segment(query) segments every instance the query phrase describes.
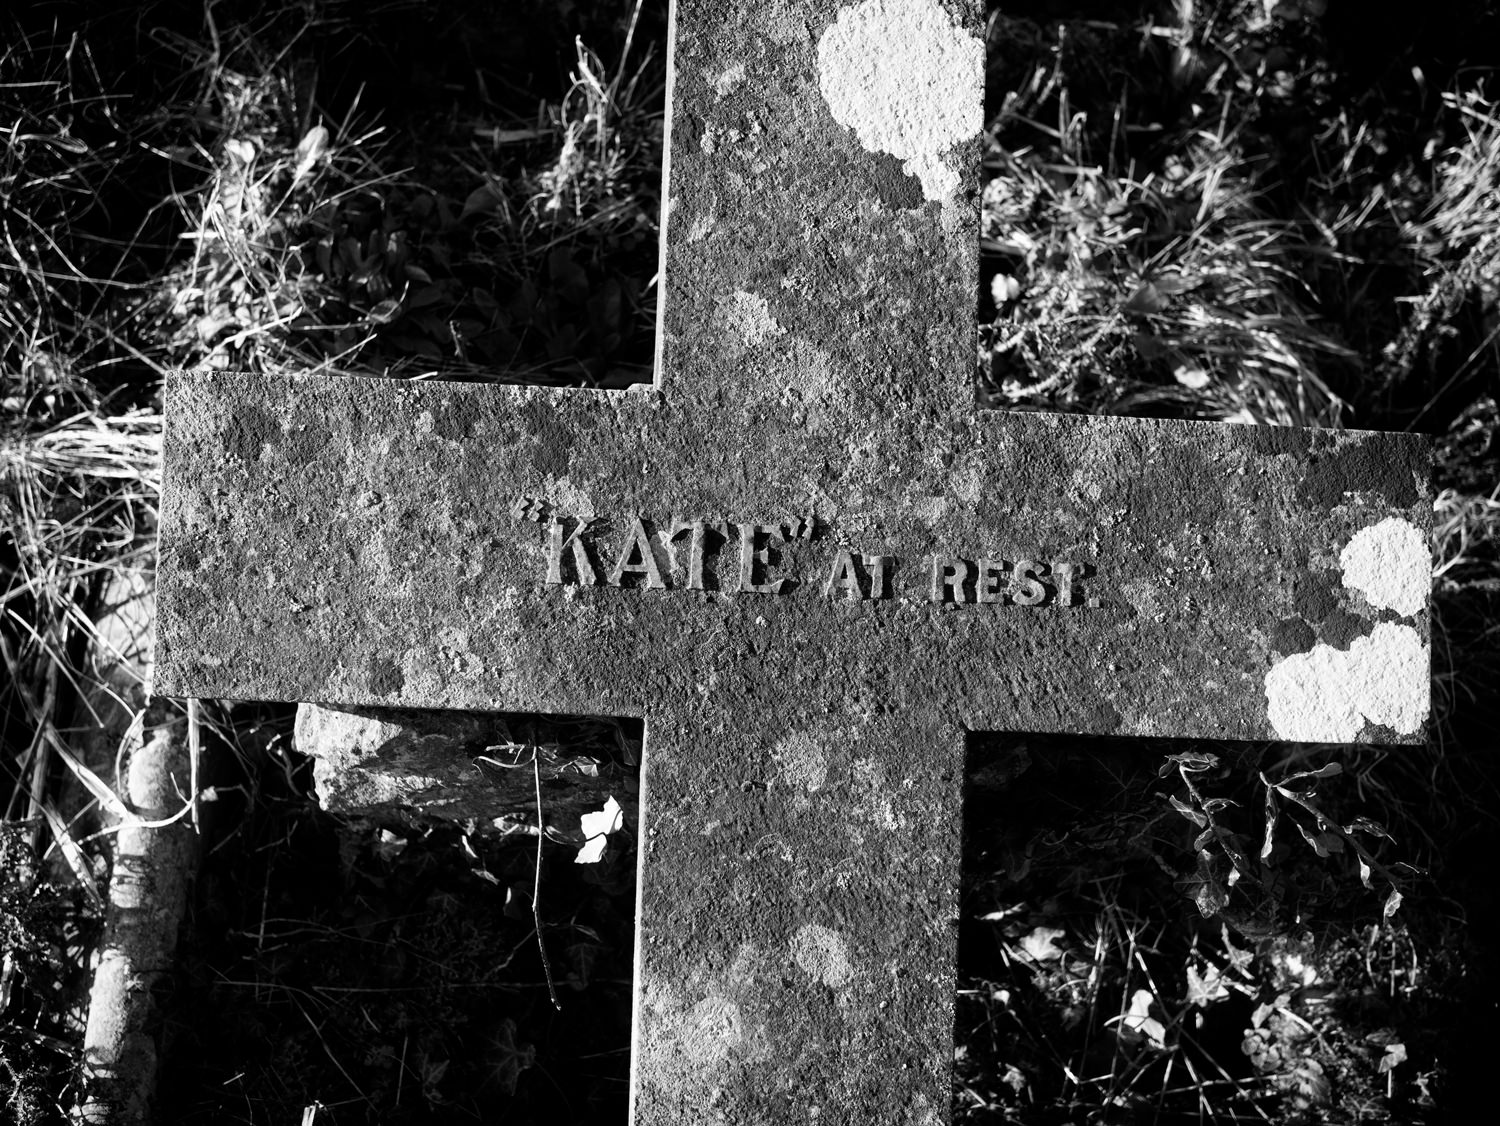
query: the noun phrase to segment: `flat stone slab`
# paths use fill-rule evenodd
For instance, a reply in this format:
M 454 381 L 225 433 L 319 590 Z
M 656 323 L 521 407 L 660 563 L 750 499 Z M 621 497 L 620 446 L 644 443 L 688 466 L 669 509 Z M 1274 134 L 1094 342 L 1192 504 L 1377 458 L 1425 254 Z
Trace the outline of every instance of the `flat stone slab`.
M 1392 659 L 1426 643 L 1426 450 L 1420 437 L 1031 414 L 911 417 L 894 408 L 871 415 L 859 399 L 827 403 L 829 427 L 800 427 L 729 400 L 697 413 L 650 389 L 611 393 L 311 377 L 268 378 L 218 373 L 173 375 L 169 385 L 156 690 L 167 695 L 309 700 L 361 705 L 654 715 L 676 696 L 758 718 L 797 704 L 819 710 L 930 713 L 974 729 L 1225 738 L 1419 740 L 1425 700 L 1387 716 L 1374 702 L 1359 727 L 1292 709 L 1296 688 L 1267 695 L 1303 655 L 1367 645 Z M 754 526 L 754 573 L 743 590 L 744 526 Z
M 167 381 L 156 691 L 165 695 L 299 700 L 354 705 L 646 716 L 633 1096 L 636 1123 L 938 1123 L 948 1118 L 963 741 L 970 730 L 1388 742 L 1420 741 L 1428 712 L 1429 448 L 1420 437 L 975 412 L 973 397 L 983 45 L 975 6 L 926 0 L 778 0 L 749 6 L 680 0 L 676 13 L 660 362 L 656 386 L 615 392 L 178 372 Z

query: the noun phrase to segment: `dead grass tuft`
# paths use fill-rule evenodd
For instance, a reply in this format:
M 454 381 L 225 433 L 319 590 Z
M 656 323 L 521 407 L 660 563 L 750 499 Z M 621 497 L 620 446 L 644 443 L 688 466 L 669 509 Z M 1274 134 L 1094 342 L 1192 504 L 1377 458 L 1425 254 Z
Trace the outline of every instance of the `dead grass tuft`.
M 278 60 L 246 47 L 236 54 L 238 69 L 220 66 L 211 92 L 223 125 L 207 190 L 182 201 L 195 253 L 176 273 L 160 314 L 178 323 L 172 338 L 185 364 L 259 372 L 304 371 L 618 386 L 650 379 L 664 63 L 653 52 L 636 46 L 637 60 L 626 52 L 612 69 L 579 41 L 572 85 L 558 104 L 542 104 L 532 119 L 497 120 L 485 105 L 456 115 L 418 150 L 364 120 L 357 103 L 334 122 L 285 77 Z

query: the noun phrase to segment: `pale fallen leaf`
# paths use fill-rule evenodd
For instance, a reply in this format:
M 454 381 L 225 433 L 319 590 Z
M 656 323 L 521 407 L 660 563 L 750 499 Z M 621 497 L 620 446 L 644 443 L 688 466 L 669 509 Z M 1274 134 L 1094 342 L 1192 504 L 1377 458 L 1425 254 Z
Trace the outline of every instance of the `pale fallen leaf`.
M 1021 952 L 1029 959 L 1035 962 L 1044 962 L 1060 958 L 1064 952 L 1057 944 L 1057 940 L 1064 937 L 1065 933 L 1062 929 L 1039 926 L 1019 940 Z
M 580 815 L 581 831 L 587 839 L 575 858 L 575 863 L 596 863 L 601 860 L 608 842 L 608 834 L 619 831 L 623 822 L 623 809 L 611 794 L 601 811 Z
M 1150 1013 L 1155 1002 L 1154 996 L 1149 990 L 1140 989 L 1133 994 L 1129 1010 L 1123 1016 L 1113 1019 L 1118 1020 L 1122 1029 L 1143 1038 L 1158 1048 L 1166 1048 L 1166 1030 L 1164 1025 Z
M 1404 1043 L 1397 1042 L 1386 1045 L 1383 1056 L 1379 1062 L 1378 1071 L 1381 1075 L 1387 1073 L 1407 1059 L 1407 1053 Z
M 297 161 L 294 172 L 294 184 L 300 183 L 311 171 L 328 150 L 330 137 L 328 129 L 320 124 L 309 129 L 300 142 L 296 151 Z

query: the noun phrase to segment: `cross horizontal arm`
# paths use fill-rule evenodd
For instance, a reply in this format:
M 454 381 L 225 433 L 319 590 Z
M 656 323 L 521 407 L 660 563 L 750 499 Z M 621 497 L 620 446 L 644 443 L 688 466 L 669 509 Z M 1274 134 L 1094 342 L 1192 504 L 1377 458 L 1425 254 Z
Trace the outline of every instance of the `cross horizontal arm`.
M 168 388 L 166 456 L 174 471 L 163 501 L 157 691 L 170 695 L 299 699 L 356 704 L 642 714 L 668 699 L 715 692 L 843 711 L 881 702 L 988 729 L 1257 738 L 1276 734 L 1266 679 L 1281 662 L 1318 646 L 1343 653 L 1382 623 L 1426 643 L 1425 585 L 1416 605 L 1377 606 L 1340 571 L 1348 544 L 1390 519 L 1423 538 L 1430 511 L 1423 442 L 1409 436 L 1255 429 L 1162 421 L 995 414 L 945 421 L 845 417 L 842 443 L 762 414 L 759 425 L 776 437 L 749 451 L 724 440 L 750 424 L 684 417 L 656 392 L 608 393 L 302 377 L 258 379 L 222 374 L 174 374 Z M 1416 739 L 1420 724 L 1404 724 L 1371 725 L 1365 738 Z

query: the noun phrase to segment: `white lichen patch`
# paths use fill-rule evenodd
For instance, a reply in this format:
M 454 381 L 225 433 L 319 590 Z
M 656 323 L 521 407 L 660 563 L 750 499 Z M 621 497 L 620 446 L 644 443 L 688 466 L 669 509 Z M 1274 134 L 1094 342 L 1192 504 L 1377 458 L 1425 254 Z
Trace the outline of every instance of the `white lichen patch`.
M 790 951 L 796 964 L 813 979 L 831 988 L 838 988 L 846 984 L 854 974 L 844 939 L 835 931 L 817 924 L 805 924 L 796 931 L 790 942 Z
M 752 347 L 783 334 L 785 330 L 777 323 L 766 300 L 755 293 L 739 290 L 720 302 L 719 310 L 727 331 L 746 345 Z
M 689 1058 L 699 1063 L 723 1062 L 743 1040 L 743 1024 L 739 1007 L 733 1000 L 717 995 L 710 995 L 699 1001 L 690 1011 L 681 1029 L 681 1047 Z
M 1414 628 L 1385 621 L 1378 624 L 1369 636 L 1356 639 L 1346 652 L 1321 643 L 1306 653 L 1292 655 L 1278 662 L 1265 677 L 1269 719 L 1279 737 L 1290 740 L 1316 742 L 1348 742 L 1357 738 L 1367 720 L 1406 735 L 1415 733 L 1427 717 L 1430 705 L 1429 651 Z
M 1426 537 L 1420 529 L 1403 519 L 1391 517 L 1356 533 L 1340 555 L 1344 585 L 1362 593 L 1373 607 L 1393 609 L 1404 616 L 1414 615 L 1426 607 L 1431 583 L 1431 565 Z
M 790 787 L 809 793 L 816 792 L 824 786 L 827 780 L 828 768 L 827 756 L 819 740 L 806 733 L 797 732 L 781 740 L 772 750 L 772 757 L 776 762 L 783 779 Z
M 721 98 L 726 96 L 744 82 L 746 77 L 746 65 L 742 62 L 738 62 L 728 68 L 713 80 L 713 85 L 716 95 Z
M 705 209 L 695 216 L 684 238 L 689 244 L 698 242 L 707 237 L 713 232 L 716 226 L 715 219 L 709 209 Z
M 831 358 L 828 352 L 799 337 L 793 341 L 787 370 L 789 385 L 801 395 L 804 402 L 821 401 L 840 394 L 842 389 Z
M 888 783 L 884 765 L 877 759 L 859 759 L 854 762 L 850 789 L 851 802 L 849 813 L 852 817 L 857 816 L 873 824 L 878 828 L 890 831 L 905 829 L 909 823 L 907 817 L 896 810 L 891 787 Z
M 1164 622 L 1165 616 L 1158 599 L 1156 588 L 1152 582 L 1141 580 L 1121 584 L 1122 595 L 1142 619 L 1156 623 Z
M 736 1054 L 745 1037 L 744 1022 L 740 1007 L 734 1000 L 720 993 L 708 993 L 689 1008 L 673 990 L 658 986 L 647 991 L 643 1001 L 654 1017 L 648 1024 L 652 1034 L 640 1044 L 643 1071 L 665 1087 L 673 1088 L 713 1079 L 721 1067 Z
M 595 505 L 591 494 L 573 483 L 567 476 L 549 482 L 546 494 L 548 500 L 559 514 L 572 518 L 592 517 L 596 515 Z
M 952 196 L 961 181 L 958 173 L 942 156 L 956 144 L 978 135 L 982 127 L 983 43 L 956 26 L 935 0 L 865 0 L 843 10 L 818 42 L 819 85 L 834 119 L 854 132 L 867 151 L 889 153 L 903 161 L 906 172 L 920 179 L 926 199 L 941 202 Z

